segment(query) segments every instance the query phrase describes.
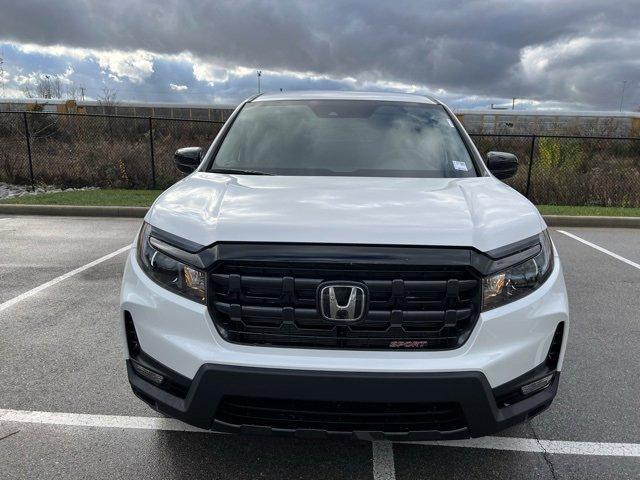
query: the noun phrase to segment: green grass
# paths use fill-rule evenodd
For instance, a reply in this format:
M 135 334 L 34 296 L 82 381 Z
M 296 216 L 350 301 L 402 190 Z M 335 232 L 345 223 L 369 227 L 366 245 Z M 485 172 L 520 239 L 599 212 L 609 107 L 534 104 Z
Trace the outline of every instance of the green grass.
M 23 196 L 0 201 L 0 203 L 23 204 L 59 205 L 86 205 L 109 206 L 135 206 L 148 207 L 162 191 L 158 190 L 99 189 L 97 190 L 74 191 Z M 540 212 L 545 215 L 578 215 L 601 216 L 633 216 L 640 217 L 640 208 L 605 207 L 589 206 L 573 206 L 537 205 Z
M 73 191 L 53 193 L 48 193 L 36 195 L 28 195 L 2 200 L 0 203 L 40 205 L 80 205 L 103 206 L 135 206 L 146 207 L 150 206 L 162 190 L 139 190 L 117 189 L 97 189 L 95 190 Z
M 537 205 L 537 207 L 543 215 L 566 215 L 589 216 L 625 216 L 640 217 L 640 208 L 609 207 L 587 206 L 573 206 L 551 205 Z

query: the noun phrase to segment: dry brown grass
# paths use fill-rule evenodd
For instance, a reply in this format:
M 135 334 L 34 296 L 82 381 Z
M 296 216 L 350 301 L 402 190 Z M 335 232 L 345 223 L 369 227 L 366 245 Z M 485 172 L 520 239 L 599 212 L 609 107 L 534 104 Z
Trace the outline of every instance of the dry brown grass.
M 107 188 L 148 188 L 152 187 L 151 150 L 148 119 L 110 118 L 82 116 L 33 115 L 28 116 L 31 135 L 31 154 L 33 170 L 36 183 L 55 185 L 66 187 L 95 186 Z M 173 154 L 177 148 L 188 146 L 199 146 L 206 148 L 219 130 L 220 124 L 153 119 L 154 158 L 157 188 L 165 188 L 183 177 L 173 166 Z M 19 115 L 0 114 L 0 181 L 12 183 L 29 183 L 30 177 L 23 118 Z
M 28 116 L 31 139 L 33 169 L 36 183 L 55 185 L 64 187 L 97 186 L 105 188 L 150 188 L 152 184 L 149 121 L 145 118 L 70 116 L 32 114 Z M 593 139 L 575 138 L 566 139 L 538 137 L 535 146 L 529 193 L 530 200 L 538 204 L 618 206 L 625 207 L 640 207 L 640 140 Z M 153 130 L 156 188 L 165 188 L 183 177 L 173 166 L 173 154 L 179 147 L 190 146 L 207 147 L 222 125 L 216 124 L 165 119 L 153 119 Z M 21 114 L 0 114 L 0 181 L 12 183 L 29 183 L 30 179 L 23 118 Z M 473 136 L 474 141 L 483 155 L 491 150 L 512 152 L 517 155 L 521 164 L 517 175 L 506 183 L 525 194 L 528 177 L 532 139 L 525 137 Z
M 626 207 L 640 207 L 640 140 L 565 138 L 538 137 L 535 144 L 529 191 L 529 199 L 536 204 L 613 206 Z M 490 150 L 506 151 L 516 154 L 520 161 L 520 167 L 516 176 L 506 182 L 519 191 L 525 194 L 530 163 L 531 139 L 524 137 L 504 137 L 474 136 L 474 141 L 483 155 Z

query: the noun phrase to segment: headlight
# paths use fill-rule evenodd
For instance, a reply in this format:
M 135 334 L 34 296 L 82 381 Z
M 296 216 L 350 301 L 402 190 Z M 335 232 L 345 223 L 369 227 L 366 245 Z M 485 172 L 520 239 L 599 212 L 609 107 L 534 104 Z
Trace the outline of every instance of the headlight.
M 170 290 L 200 303 L 205 303 L 206 295 L 206 276 L 204 272 L 179 261 L 167 255 L 151 244 L 155 240 L 151 235 L 151 226 L 145 222 L 141 230 L 138 243 L 138 256 L 142 267 L 148 276 L 162 286 Z M 156 245 L 162 243 L 156 241 Z
M 484 278 L 483 283 L 483 299 L 482 310 L 486 311 L 503 305 L 527 295 L 537 289 L 547 279 L 553 268 L 553 251 L 548 232 L 544 231 L 540 235 L 541 250 L 537 255 L 530 259 Z

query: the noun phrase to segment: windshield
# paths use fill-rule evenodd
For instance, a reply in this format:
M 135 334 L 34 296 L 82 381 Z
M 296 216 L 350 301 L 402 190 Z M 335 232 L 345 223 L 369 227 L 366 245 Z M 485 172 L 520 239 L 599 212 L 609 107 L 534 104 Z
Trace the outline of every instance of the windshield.
M 351 176 L 425 177 L 451 178 L 476 176 L 476 172 L 468 152 L 457 130 L 443 107 L 439 105 L 415 103 L 354 100 L 305 100 L 301 101 L 266 101 L 246 104 L 235 120 L 216 155 L 211 170 L 222 169 L 248 170 L 278 175 L 328 175 Z

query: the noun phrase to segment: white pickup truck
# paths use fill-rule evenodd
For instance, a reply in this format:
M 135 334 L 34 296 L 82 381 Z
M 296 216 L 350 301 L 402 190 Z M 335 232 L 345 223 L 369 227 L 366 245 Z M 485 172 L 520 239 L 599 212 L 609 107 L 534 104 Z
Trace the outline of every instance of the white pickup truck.
M 540 213 L 529 201 L 499 180 L 515 175 L 518 163 L 514 155 L 492 151 L 483 159 L 457 119 L 445 105 L 431 98 L 404 94 L 337 92 L 261 94 L 240 104 L 206 152 L 196 146 L 176 151 L 175 166 L 189 175 L 163 193 L 149 211 L 126 264 L 121 293 L 122 328 L 130 383 L 137 396 L 162 413 L 202 428 L 228 432 L 267 433 L 401 440 L 465 438 L 486 435 L 527 419 L 548 407 L 556 394 L 569 326 L 568 303 L 560 262 Z

